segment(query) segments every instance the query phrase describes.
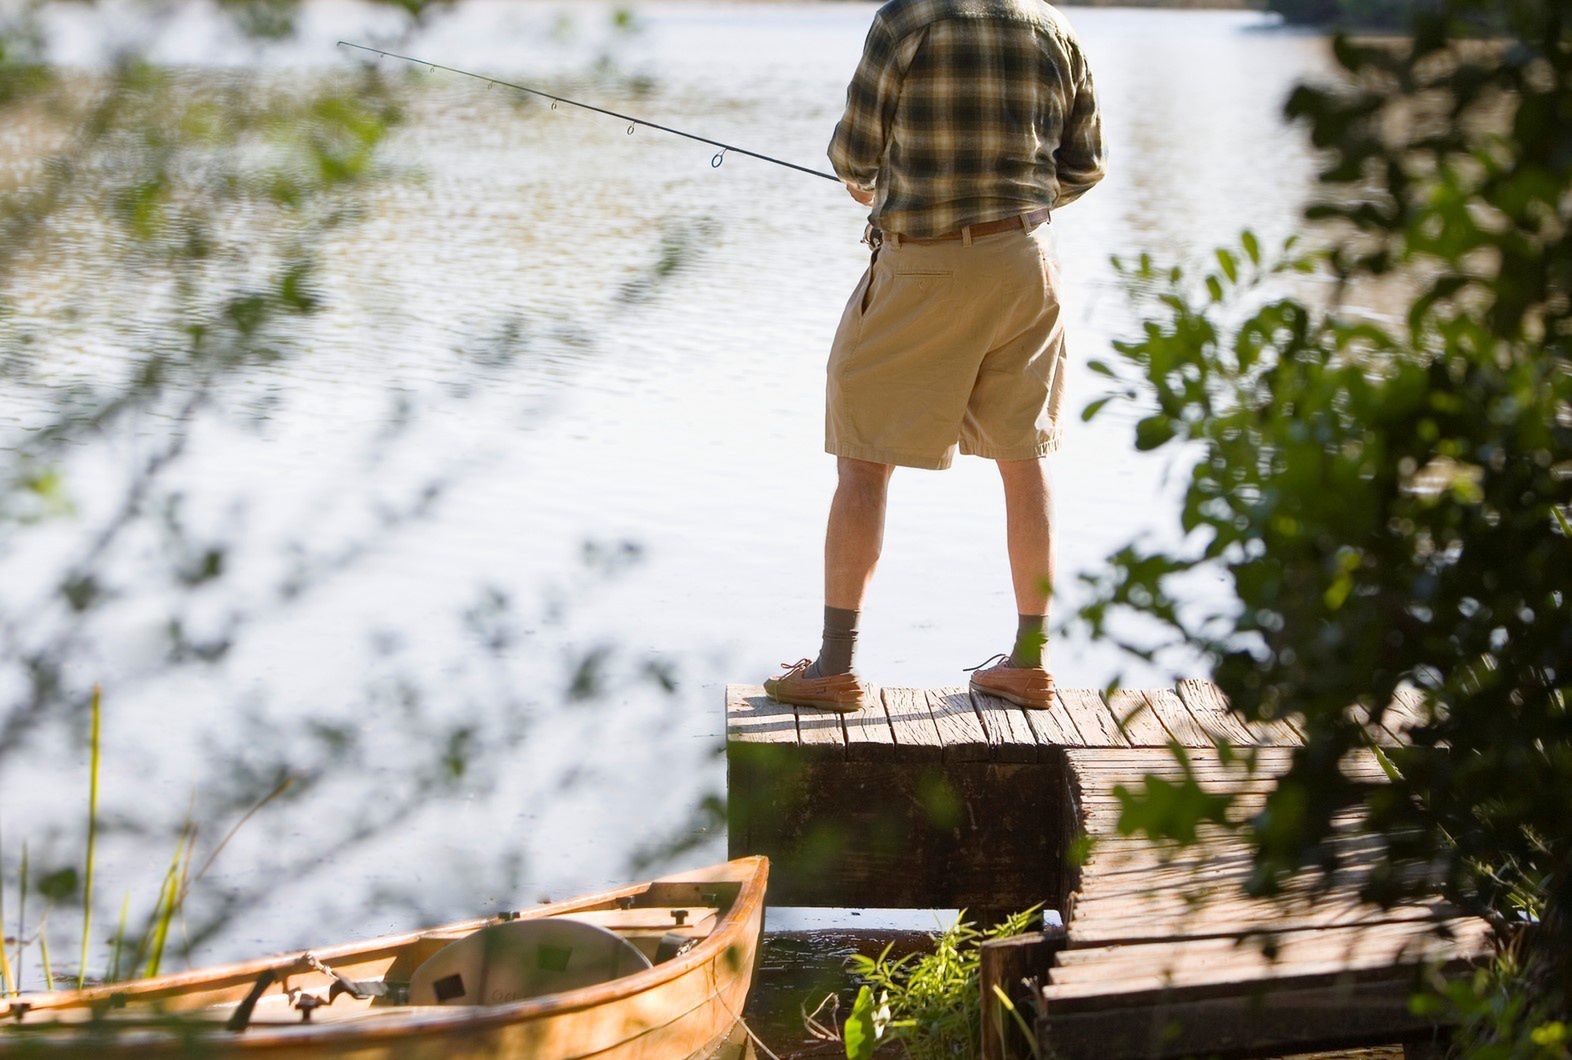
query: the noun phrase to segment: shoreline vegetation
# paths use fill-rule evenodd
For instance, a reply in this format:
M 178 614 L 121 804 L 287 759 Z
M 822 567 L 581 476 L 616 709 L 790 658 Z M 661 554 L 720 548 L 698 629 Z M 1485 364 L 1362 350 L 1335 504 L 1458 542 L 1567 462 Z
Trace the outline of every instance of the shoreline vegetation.
M 1051 0 L 1058 6 L 1069 9 L 1084 8 L 1125 8 L 1142 10 L 1197 11 L 1255 11 L 1282 16 L 1284 26 L 1302 29 L 1333 31 L 1337 30 L 1380 31 L 1399 29 L 1409 25 L 1414 15 L 1425 8 L 1434 6 L 1433 0 Z M 826 2 L 846 2 L 846 0 L 826 0 Z
M 1266 11 L 1268 6 L 1267 0 L 1050 0 L 1055 6 L 1067 8 L 1126 8 L 1146 10 L 1211 10 Z M 883 0 L 849 0 L 849 2 L 876 3 Z M 823 0 L 823 2 L 848 2 L 848 0 Z M 778 2 L 797 2 L 797 0 L 778 0 Z
M 1070 8 L 1107 8 L 1124 7 L 1142 9 L 1177 10 L 1248 10 L 1265 11 L 1266 5 L 1258 0 L 1062 0 L 1055 5 Z

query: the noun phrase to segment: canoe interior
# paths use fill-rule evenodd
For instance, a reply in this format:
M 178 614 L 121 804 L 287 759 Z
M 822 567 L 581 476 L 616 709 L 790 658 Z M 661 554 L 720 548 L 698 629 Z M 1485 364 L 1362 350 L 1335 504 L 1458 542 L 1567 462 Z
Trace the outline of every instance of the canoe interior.
M 107 987 L 31 995 L 0 1004 L 0 1019 L 12 1019 L 12 1028 L 49 1037 L 50 1029 L 67 1034 L 89 1022 L 129 1029 L 225 1025 L 265 972 L 276 977 L 254 1004 L 247 1033 L 266 1035 L 269 1028 L 336 1025 L 407 1020 L 427 1014 L 477 1013 L 489 1006 L 416 1006 L 405 1003 L 406 988 L 415 969 L 449 943 L 496 924 L 525 919 L 570 918 L 595 924 L 620 936 L 641 951 L 656 967 L 625 979 L 630 983 L 657 975 L 663 966 L 686 962 L 759 920 L 767 862 L 751 857 L 665 879 L 633 885 L 589 897 L 440 926 L 428 930 L 190 972 Z M 616 1000 L 614 981 L 507 1005 L 519 1021 Z M 307 1022 L 295 1002 L 304 993 L 326 999 L 335 979 L 315 966 L 311 958 L 349 980 L 385 984 L 388 995 L 361 1000 L 344 993 L 312 1010 Z M 746 949 L 751 955 L 756 939 L 748 939 Z

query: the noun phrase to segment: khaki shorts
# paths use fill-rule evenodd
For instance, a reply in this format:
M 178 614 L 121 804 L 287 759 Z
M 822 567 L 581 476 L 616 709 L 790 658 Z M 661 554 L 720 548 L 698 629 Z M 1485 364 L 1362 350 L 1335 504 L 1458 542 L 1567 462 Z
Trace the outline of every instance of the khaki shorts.
M 892 238 L 878 251 L 845 309 L 828 362 L 826 450 L 835 455 L 873 462 L 929 469 L 949 468 L 956 451 L 996 460 L 1033 459 L 1056 450 L 1060 440 L 1066 354 L 1057 272 L 1045 223 L 1032 231 L 1012 230 L 972 240 L 898 245 Z

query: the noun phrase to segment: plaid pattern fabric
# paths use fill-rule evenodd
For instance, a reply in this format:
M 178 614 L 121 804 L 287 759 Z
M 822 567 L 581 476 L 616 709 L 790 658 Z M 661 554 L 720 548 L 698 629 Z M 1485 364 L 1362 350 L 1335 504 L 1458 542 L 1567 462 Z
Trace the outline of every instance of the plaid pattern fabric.
M 1047 206 L 1058 207 L 1075 200 L 1104 176 L 1100 116 L 1087 63 L 1069 24 L 1046 0 L 891 0 L 878 11 L 847 95 L 847 107 L 828 149 L 831 163 L 841 179 L 877 192 L 870 222 L 883 230 L 924 239 Z

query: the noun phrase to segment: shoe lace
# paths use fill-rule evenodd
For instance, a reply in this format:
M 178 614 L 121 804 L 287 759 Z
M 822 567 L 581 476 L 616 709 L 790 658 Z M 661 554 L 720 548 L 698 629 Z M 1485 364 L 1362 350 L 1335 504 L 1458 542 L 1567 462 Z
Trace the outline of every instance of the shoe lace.
M 794 663 L 782 662 L 780 665 L 786 670 L 780 677 L 787 678 L 798 676 L 804 673 L 807 669 L 813 665 L 814 660 L 808 658 L 804 658 Z
M 965 668 L 962 672 L 976 672 L 990 667 L 1001 662 L 1007 661 L 1010 657 L 1007 653 L 999 653 L 992 656 L 982 663 L 972 667 Z

